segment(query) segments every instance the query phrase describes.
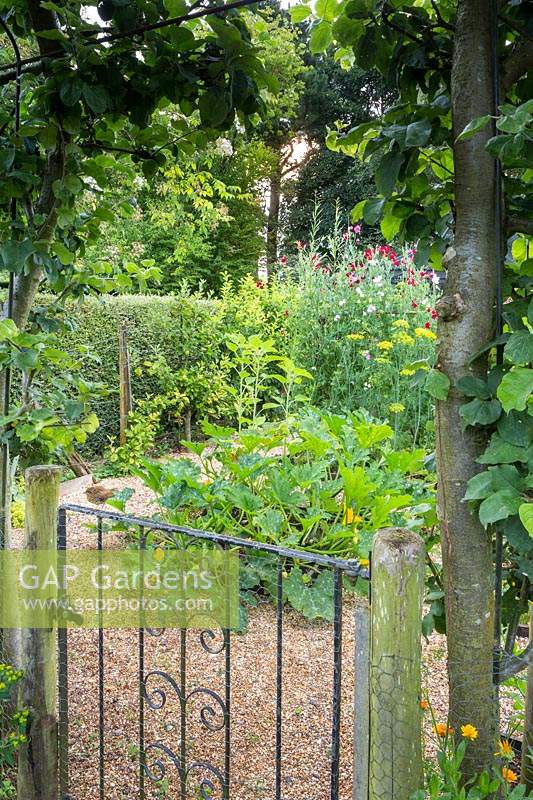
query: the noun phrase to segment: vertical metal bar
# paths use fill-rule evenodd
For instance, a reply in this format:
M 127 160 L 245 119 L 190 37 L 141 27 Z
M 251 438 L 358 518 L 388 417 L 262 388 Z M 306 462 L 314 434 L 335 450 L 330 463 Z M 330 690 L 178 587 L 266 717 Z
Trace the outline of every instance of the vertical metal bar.
M 180 713 L 181 717 L 180 722 L 181 731 L 180 736 L 180 800 L 187 800 L 186 774 L 187 720 L 186 716 L 187 712 L 186 705 L 186 654 L 187 632 L 187 628 L 182 628 L 180 632 Z
M 231 632 L 228 628 L 224 630 L 225 646 L 225 713 L 226 717 L 225 724 L 225 743 L 224 776 L 224 792 L 223 796 L 224 800 L 229 800 L 230 796 L 231 764 Z
M 144 800 L 145 796 L 145 737 L 144 694 L 145 658 L 145 634 L 144 627 L 140 626 L 138 632 L 138 669 L 139 697 L 139 800 Z M 146 546 L 146 537 L 144 529 L 141 527 L 139 531 L 140 537 L 140 545 L 141 555 Z
M 228 627 L 224 629 L 225 655 L 225 741 L 224 745 L 225 749 L 224 762 L 224 785 L 223 800 L 229 800 L 230 796 L 231 766 L 231 631 Z M 227 603 L 226 614 L 229 615 L 230 589 L 230 571 L 229 566 L 226 561 L 226 601 Z M 223 549 L 228 550 L 227 545 Z
M 64 800 L 68 797 L 69 787 L 69 743 L 68 708 L 68 630 L 61 626 L 58 630 L 58 745 L 59 767 L 59 783 L 60 799 Z M 65 551 L 67 540 L 67 526 L 66 511 L 60 508 L 58 514 L 57 541 L 57 547 L 59 551 Z
M 105 696 L 104 692 L 105 684 L 104 641 L 103 619 L 102 612 L 100 612 L 98 621 L 99 625 L 98 630 L 98 692 L 99 714 L 99 796 L 100 800 L 104 800 L 105 796 Z M 97 518 L 97 544 L 99 565 L 101 566 L 103 562 L 103 525 L 101 517 Z M 101 587 L 99 590 L 99 602 L 104 597 Z
M 283 562 L 280 556 L 278 557 L 277 578 L 277 605 L 276 614 L 277 624 L 276 677 L 276 750 L 275 759 L 276 763 L 275 796 L 276 800 L 281 800 L 282 772 L 282 699 L 283 677 Z
M 332 713 L 331 775 L 331 789 L 330 796 L 331 800 L 338 800 L 339 782 L 340 736 L 341 692 L 342 662 L 342 570 L 335 567 L 334 574 L 334 621 L 333 644 L 333 690 Z

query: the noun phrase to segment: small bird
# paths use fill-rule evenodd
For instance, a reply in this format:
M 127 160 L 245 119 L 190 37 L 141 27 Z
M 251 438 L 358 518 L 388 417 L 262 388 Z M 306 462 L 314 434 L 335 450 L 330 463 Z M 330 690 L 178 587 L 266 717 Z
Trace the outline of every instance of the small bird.
M 98 504 L 104 504 L 119 491 L 116 487 L 107 487 L 101 483 L 95 483 L 87 488 L 85 492 L 87 498 L 91 503 Z

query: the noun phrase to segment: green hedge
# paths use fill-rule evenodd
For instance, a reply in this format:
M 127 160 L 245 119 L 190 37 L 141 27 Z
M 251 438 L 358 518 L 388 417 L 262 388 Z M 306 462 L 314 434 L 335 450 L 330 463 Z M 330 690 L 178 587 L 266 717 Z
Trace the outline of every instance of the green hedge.
M 73 324 L 73 330 L 59 334 L 62 348 L 72 352 L 80 345 L 88 347 L 90 352 L 85 358 L 87 380 L 104 382 L 111 393 L 108 397 L 95 402 L 94 409 L 100 418 L 100 429 L 90 437 L 91 452 L 101 452 L 111 438 L 119 436 L 119 399 L 118 392 L 119 328 L 122 323 L 127 330 L 131 369 L 133 399 L 139 399 L 156 390 L 156 380 L 141 372 L 144 363 L 162 355 L 172 369 L 190 368 L 200 362 L 213 364 L 213 370 L 225 350 L 225 328 L 222 305 L 219 301 L 200 297 L 125 295 L 86 299 L 82 305 L 67 305 L 67 317 Z

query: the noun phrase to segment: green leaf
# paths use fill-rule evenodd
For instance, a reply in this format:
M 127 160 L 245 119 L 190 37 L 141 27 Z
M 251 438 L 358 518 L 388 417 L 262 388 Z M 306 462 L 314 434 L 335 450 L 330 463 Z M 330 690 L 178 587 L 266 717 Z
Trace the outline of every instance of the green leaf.
M 0 320 L 0 341 L 4 341 L 8 339 L 12 339 L 17 336 L 19 332 L 17 327 L 15 323 L 12 319 L 7 318 Z
M 480 521 L 485 528 L 490 524 L 506 518 L 517 513 L 522 502 L 520 493 L 511 489 L 503 489 L 492 494 L 483 501 L 479 508 L 479 515 Z
M 430 119 L 424 118 L 407 126 L 405 141 L 406 147 L 420 147 L 426 144 L 430 139 L 432 128 Z
M 0 246 L 0 253 L 3 263 L 4 269 L 17 273 L 23 269 L 29 256 L 33 254 L 35 250 L 33 243 L 28 239 L 21 241 L 9 240 Z
M 519 365 L 526 365 L 533 362 L 533 334 L 528 330 L 520 330 L 511 335 L 505 347 L 505 357 L 514 364 Z
M 14 364 L 21 370 L 27 370 L 35 368 L 37 366 L 39 358 L 39 354 L 37 350 L 27 349 L 21 349 L 23 350 L 17 351 L 13 359 Z
M 369 225 L 374 225 L 380 218 L 382 214 L 385 203 L 385 199 L 381 198 L 366 200 L 363 210 L 363 220 Z
M 360 20 L 352 19 L 343 14 L 334 21 L 332 30 L 335 40 L 343 47 L 353 47 L 358 41 L 364 31 L 363 23 Z
M 512 489 L 520 491 L 524 488 L 524 482 L 523 477 L 515 466 L 510 464 L 505 464 L 491 467 L 486 470 L 476 475 L 468 481 L 467 490 L 464 500 L 475 500 L 484 499 L 494 492 L 504 489 Z
M 533 503 L 522 503 L 518 510 L 519 516 L 522 523 L 528 532 L 530 536 L 533 536 Z
M 500 402 L 496 400 L 487 401 L 476 398 L 470 402 L 462 405 L 459 410 L 462 421 L 462 429 L 465 430 L 467 426 L 482 425 L 484 426 L 493 424 L 500 416 L 502 411 Z
M 0 171 L 4 172 L 8 172 L 11 168 L 13 164 L 15 159 L 16 151 L 14 147 L 10 147 L 6 148 L 0 149 Z
M 491 394 L 486 382 L 479 378 L 472 376 L 465 376 L 456 382 L 456 386 L 458 390 L 468 397 L 475 397 L 479 399 L 486 400 L 490 399 Z
M 309 44 L 311 53 L 316 54 L 324 52 L 330 44 L 332 40 L 332 30 L 331 23 L 326 20 L 323 20 L 312 28 L 310 39 L 310 44 Z
M 387 153 L 381 160 L 375 174 L 375 179 L 377 188 L 380 193 L 387 197 L 391 195 L 396 184 L 401 167 L 404 161 L 404 156 L 400 151 Z
M 383 237 L 388 241 L 392 241 L 392 240 L 400 230 L 402 219 L 394 214 L 394 210 L 389 210 L 388 209 L 380 223 L 380 226 Z
M 101 114 L 107 110 L 109 103 L 109 97 L 107 92 L 103 87 L 97 86 L 93 86 L 84 83 L 82 90 L 84 99 L 91 110 L 96 114 Z
M 71 107 L 75 105 L 81 98 L 83 87 L 82 81 L 77 78 L 67 78 L 69 79 L 64 79 L 61 85 L 59 94 L 61 100 L 66 106 Z
M 443 401 L 447 398 L 450 386 L 450 378 L 438 369 L 431 369 L 427 374 L 424 385 L 429 394 L 436 399 Z
M 300 4 L 295 6 L 290 7 L 289 12 L 293 23 L 300 23 L 307 19 L 312 14 L 312 10 L 309 5 L 304 4 Z
M 473 136 L 484 128 L 485 128 L 491 118 L 490 114 L 473 119 L 470 123 L 469 122 L 463 130 L 458 136 L 456 141 L 462 141 L 472 137 Z
M 514 462 L 526 463 L 528 459 L 528 452 L 526 448 L 517 446 L 503 440 L 498 433 L 494 433 L 486 450 L 476 461 L 481 464 L 511 464 Z
M 327 21 L 332 22 L 337 16 L 339 5 L 338 0 L 316 0 L 316 15 Z
M 504 376 L 497 390 L 497 396 L 501 403 L 504 411 L 508 412 L 513 409 L 520 411 L 525 409 L 529 398 L 533 390 L 533 369 L 518 367 L 513 369 Z
M 62 265 L 68 265 L 72 263 L 74 259 L 74 255 L 70 252 L 66 246 L 60 242 L 54 242 L 52 246 L 52 250 L 58 257 Z

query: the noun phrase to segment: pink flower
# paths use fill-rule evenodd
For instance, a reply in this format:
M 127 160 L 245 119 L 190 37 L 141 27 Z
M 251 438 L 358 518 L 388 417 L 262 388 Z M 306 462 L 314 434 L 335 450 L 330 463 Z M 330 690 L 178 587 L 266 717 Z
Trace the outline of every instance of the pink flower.
M 360 224 L 356 224 L 355 226 L 352 226 L 352 230 L 355 235 L 356 233 L 356 235 L 361 233 L 362 227 Z
M 295 244 L 296 244 L 297 251 L 298 250 L 302 250 L 306 247 L 305 243 L 300 240 L 297 240 Z

